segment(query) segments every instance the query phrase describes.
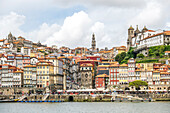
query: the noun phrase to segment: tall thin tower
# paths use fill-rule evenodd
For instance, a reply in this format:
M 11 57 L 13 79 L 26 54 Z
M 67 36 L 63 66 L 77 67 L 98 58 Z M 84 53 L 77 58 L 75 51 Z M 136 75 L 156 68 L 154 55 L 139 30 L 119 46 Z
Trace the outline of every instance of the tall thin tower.
M 96 48 L 96 43 L 95 38 L 95 34 L 93 32 L 92 37 L 92 50 L 95 50 Z

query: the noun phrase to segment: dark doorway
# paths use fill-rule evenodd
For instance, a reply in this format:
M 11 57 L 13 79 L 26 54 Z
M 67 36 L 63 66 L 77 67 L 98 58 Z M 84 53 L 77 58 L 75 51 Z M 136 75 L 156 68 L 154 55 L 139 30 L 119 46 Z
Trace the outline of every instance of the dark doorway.
M 130 90 L 127 86 L 125 89 L 126 90 Z
M 73 100 L 73 96 L 69 96 L 69 102 L 72 102 Z

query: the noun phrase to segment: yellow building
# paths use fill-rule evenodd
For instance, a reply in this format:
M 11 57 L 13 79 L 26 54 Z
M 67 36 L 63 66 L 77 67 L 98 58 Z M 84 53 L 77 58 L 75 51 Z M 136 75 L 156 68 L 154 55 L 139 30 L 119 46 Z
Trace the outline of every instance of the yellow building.
M 159 85 L 160 83 L 160 71 L 156 70 L 154 71 L 153 72 L 153 85 Z
M 119 66 L 119 74 L 120 78 L 119 83 L 122 84 L 127 84 L 128 82 L 128 65 L 127 64 L 123 64 Z
M 112 52 L 113 50 L 114 56 L 115 58 L 117 54 L 121 54 L 122 52 L 126 52 L 126 47 L 125 46 L 121 46 L 119 47 L 113 47 Z
M 23 83 L 23 87 L 36 87 L 36 65 L 27 65 L 25 66 L 24 67 L 24 72 Z
M 141 80 L 146 81 L 148 81 L 149 84 L 152 84 L 151 80 L 152 82 L 152 75 L 153 67 L 153 63 L 137 63 L 136 66 L 140 68 L 141 74 L 140 72 L 141 76 Z
M 45 58 L 47 62 L 49 62 L 53 63 L 54 69 L 54 85 L 55 85 L 57 89 L 63 89 L 63 77 L 64 79 L 63 72 L 63 61 L 55 57 L 47 57 Z
M 39 61 L 41 62 L 38 62 L 36 66 L 37 66 L 37 87 L 39 88 L 43 88 L 54 84 L 54 67 L 53 63 L 44 61 Z

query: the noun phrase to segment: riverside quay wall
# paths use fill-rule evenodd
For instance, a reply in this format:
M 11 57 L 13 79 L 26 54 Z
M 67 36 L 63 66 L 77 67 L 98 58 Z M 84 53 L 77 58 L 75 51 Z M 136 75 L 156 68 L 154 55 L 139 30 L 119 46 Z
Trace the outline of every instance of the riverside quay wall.
M 151 98 L 153 100 L 169 100 L 170 102 L 170 93 L 154 93 L 136 94 L 132 94 L 128 93 L 122 94 L 118 93 L 108 94 L 51 94 L 47 93 L 47 91 L 42 89 L 28 88 L 1 88 L 0 91 L 1 92 L 0 96 L 0 100 L 13 100 L 17 99 L 22 101 L 26 100 L 31 101 L 37 101 L 43 100 L 41 101 L 50 100 L 56 100 L 65 101 L 84 102 L 84 101 L 91 102 L 108 102 L 112 100 L 118 100 L 122 101 L 131 99 L 134 100 L 147 100 Z M 40 93 L 36 93 L 40 91 L 42 92 Z
M 137 95 L 131 94 L 133 95 L 121 94 L 116 95 L 104 94 L 95 94 L 91 95 L 87 94 L 71 95 L 63 94 L 52 94 L 46 95 L 48 94 L 43 95 L 39 94 L 41 95 L 34 94 L 28 95 L 24 95 L 24 99 L 23 97 L 22 99 L 23 95 L 21 94 L 17 94 L 15 95 L 0 95 L 0 99 L 3 100 L 10 100 L 27 101 L 56 101 L 73 102 L 110 102 L 111 100 L 116 101 L 127 101 L 131 100 L 136 101 L 134 100 L 143 101 L 149 101 L 149 99 L 153 99 L 151 100 L 155 101 L 159 100 L 162 101 L 167 100 L 165 101 L 170 101 L 170 94 L 141 94 Z

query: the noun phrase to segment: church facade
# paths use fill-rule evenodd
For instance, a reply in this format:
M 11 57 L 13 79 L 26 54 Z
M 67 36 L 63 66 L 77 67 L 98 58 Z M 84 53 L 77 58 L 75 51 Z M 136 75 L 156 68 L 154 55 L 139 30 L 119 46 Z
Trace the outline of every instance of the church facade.
M 129 51 L 130 47 L 134 47 L 135 48 L 135 52 L 137 53 L 141 53 L 146 56 L 148 55 L 148 51 L 149 47 L 164 45 L 169 45 L 170 43 L 170 31 L 160 30 L 150 30 L 146 28 L 146 25 L 141 31 L 137 28 L 139 27 L 137 26 L 135 31 L 131 25 L 129 29 L 128 28 L 128 33 L 127 48 Z

